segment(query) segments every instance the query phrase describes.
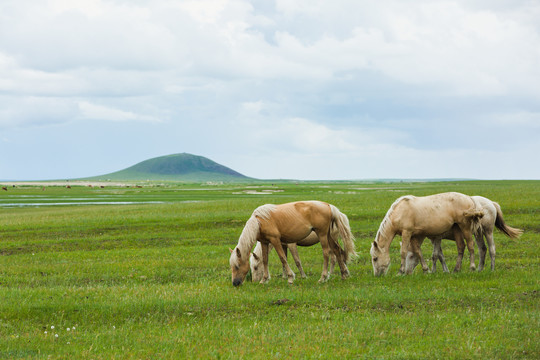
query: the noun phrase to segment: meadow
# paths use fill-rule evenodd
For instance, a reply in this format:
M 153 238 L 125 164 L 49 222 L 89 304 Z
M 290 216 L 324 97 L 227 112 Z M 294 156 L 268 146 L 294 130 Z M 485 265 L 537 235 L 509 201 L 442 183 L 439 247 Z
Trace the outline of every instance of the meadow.
M 540 251 L 538 244 L 540 229 L 540 181 L 466 181 L 413 183 L 315 182 L 205 185 L 172 183 L 148 183 L 139 187 L 49 187 L 19 186 L 0 192 L 0 359 L 169 359 L 194 358 L 246 359 L 339 358 L 395 359 L 540 359 Z M 406 194 L 421 196 L 447 191 L 484 196 L 501 204 L 506 223 L 526 231 L 515 241 L 496 231 L 496 271 L 489 271 L 489 254 L 484 272 L 469 272 L 467 252 L 461 273 L 441 273 L 425 274 L 418 268 L 411 276 L 396 276 L 399 265 L 399 236 L 391 245 L 392 265 L 387 276 L 374 278 L 368 250 L 384 215 L 395 199 Z M 349 217 L 359 257 L 349 265 L 351 278 L 344 280 L 334 274 L 326 284 L 317 283 L 323 265 L 320 245 L 299 250 L 308 279 L 297 278 L 293 286 L 281 277 L 281 266 L 274 251 L 270 258 L 271 281 L 265 285 L 248 282 L 237 288 L 232 287 L 229 265 L 229 248 L 234 248 L 245 223 L 254 209 L 263 204 L 315 199 L 332 203 Z M 443 248 L 450 270 L 456 263 L 456 246 L 452 241 L 443 241 Z M 431 257 L 432 245 L 427 240 L 422 247 L 425 259 Z

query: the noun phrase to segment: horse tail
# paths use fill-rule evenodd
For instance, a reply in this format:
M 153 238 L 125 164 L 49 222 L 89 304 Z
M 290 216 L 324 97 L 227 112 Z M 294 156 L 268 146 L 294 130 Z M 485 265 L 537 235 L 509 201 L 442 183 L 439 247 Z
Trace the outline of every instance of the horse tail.
M 501 209 L 499 204 L 495 202 L 493 202 L 494 205 L 497 211 L 497 214 L 495 222 L 495 226 L 500 230 L 507 236 L 513 239 L 515 239 L 519 237 L 523 232 L 523 230 L 516 228 L 511 227 L 506 224 L 503 218 L 502 210 Z
M 343 240 L 345 251 L 344 261 L 347 262 L 351 259 L 357 256 L 354 240 L 355 240 L 354 236 L 351 231 L 348 218 L 345 214 L 341 213 L 334 205 L 330 205 L 332 216 L 332 220 L 329 232 L 331 236 L 333 226 L 336 226 L 340 236 Z M 336 241 L 337 244 L 337 238 Z

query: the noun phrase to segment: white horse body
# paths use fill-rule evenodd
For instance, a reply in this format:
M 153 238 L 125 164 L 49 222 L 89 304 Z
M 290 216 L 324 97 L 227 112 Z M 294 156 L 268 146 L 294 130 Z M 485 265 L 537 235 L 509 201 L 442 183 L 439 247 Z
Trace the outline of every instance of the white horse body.
M 489 248 L 491 264 L 491 270 L 495 270 L 495 255 L 496 253 L 493 233 L 495 226 L 507 236 L 514 239 L 519 237 L 523 231 L 509 226 L 504 221 L 502 211 L 498 203 L 481 196 L 471 196 L 476 205 L 476 207 L 483 210 L 484 215 L 480 220 L 480 226 L 474 235 L 479 249 L 480 257 L 480 261 L 478 271 L 483 270 L 485 262 L 486 253 Z M 434 248 L 432 258 L 433 263 L 432 268 L 432 272 L 436 272 L 436 263 L 439 259 L 445 272 L 449 271 L 444 258 L 441 245 L 442 239 L 446 239 L 455 241 L 454 231 L 449 231 L 438 236 L 430 238 Z M 414 268 L 417 264 L 407 264 L 407 268 Z M 484 236 L 488 245 L 487 249 L 484 240 Z
M 453 192 L 421 197 L 417 197 L 409 195 L 398 198 L 391 206 L 381 224 L 371 248 L 372 263 L 375 275 L 381 275 L 386 273 L 390 264 L 389 246 L 396 235 L 402 236 L 400 273 L 404 273 L 406 269 L 406 261 L 409 252 L 421 262 L 424 271 L 429 271 L 422 255 L 420 247 L 425 237 L 434 237 L 453 230 L 458 247 L 466 247 L 462 238 L 466 239 L 471 261 L 471 269 L 475 268 L 474 259 L 474 245 L 472 241 L 472 234 L 478 226 L 479 220 L 483 215 L 483 211 L 476 209 L 475 203 L 468 195 Z M 463 252 L 461 252 L 456 265 L 456 271 L 460 270 Z

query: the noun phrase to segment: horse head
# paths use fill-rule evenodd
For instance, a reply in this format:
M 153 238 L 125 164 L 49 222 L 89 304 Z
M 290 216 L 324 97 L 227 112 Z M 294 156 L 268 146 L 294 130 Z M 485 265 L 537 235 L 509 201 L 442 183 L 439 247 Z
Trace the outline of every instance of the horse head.
M 250 260 L 250 265 L 252 281 L 254 282 L 258 282 L 263 278 L 264 270 L 262 262 L 262 259 L 254 253 L 252 253 L 251 252 L 249 262 Z
M 384 251 L 384 249 L 379 246 L 375 240 L 372 244 L 370 251 L 370 254 L 372 258 L 372 263 L 374 274 L 375 276 L 386 275 L 387 272 L 390 266 L 390 258 L 389 251 Z
M 242 256 L 240 249 L 236 246 L 235 250 L 230 249 L 231 254 L 230 259 L 230 264 L 232 276 L 232 282 L 233 286 L 238 286 L 242 284 L 249 270 L 249 260 L 247 255 Z

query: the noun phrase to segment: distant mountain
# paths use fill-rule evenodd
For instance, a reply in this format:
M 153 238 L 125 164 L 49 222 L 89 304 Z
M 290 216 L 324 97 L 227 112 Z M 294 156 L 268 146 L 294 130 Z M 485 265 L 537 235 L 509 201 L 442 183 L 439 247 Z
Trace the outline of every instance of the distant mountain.
M 210 181 L 237 181 L 254 180 L 229 168 L 219 164 L 205 157 L 185 153 L 181 153 L 149 159 L 132 166 L 123 170 L 100 176 L 89 178 L 93 180 L 152 180 L 175 181 L 195 182 Z

